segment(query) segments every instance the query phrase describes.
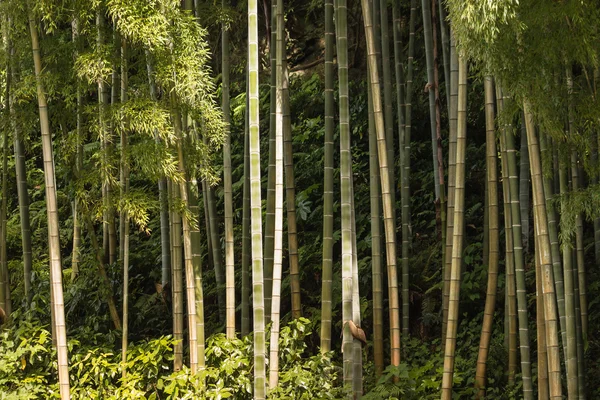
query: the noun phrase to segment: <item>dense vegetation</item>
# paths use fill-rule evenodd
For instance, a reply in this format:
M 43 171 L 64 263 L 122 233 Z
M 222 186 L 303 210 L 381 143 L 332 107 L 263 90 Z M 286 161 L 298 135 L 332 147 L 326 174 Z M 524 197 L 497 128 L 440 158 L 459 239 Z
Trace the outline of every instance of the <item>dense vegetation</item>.
M 600 343 L 593 333 L 600 328 L 600 167 L 598 163 L 600 116 L 597 89 L 600 78 L 600 3 L 542 1 L 382 0 L 264 1 L 140 0 L 4 0 L 0 2 L 0 150 L 0 399 L 344 399 L 514 398 L 575 399 L 600 398 Z

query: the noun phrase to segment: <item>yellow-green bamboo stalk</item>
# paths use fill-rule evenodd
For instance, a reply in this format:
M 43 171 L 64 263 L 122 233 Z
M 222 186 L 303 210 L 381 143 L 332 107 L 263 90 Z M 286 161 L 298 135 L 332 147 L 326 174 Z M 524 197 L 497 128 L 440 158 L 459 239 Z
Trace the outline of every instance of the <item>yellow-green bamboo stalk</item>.
M 484 79 L 486 131 L 486 166 L 488 187 L 489 229 L 489 250 L 488 277 L 484 317 L 477 361 L 475 384 L 478 391 L 477 397 L 482 399 L 485 395 L 486 375 L 487 360 L 492 332 L 492 325 L 495 308 L 498 276 L 499 252 L 499 221 L 497 177 L 497 160 L 496 137 L 494 107 L 494 90 L 492 77 L 488 76 Z
M 391 341 L 391 364 L 395 366 L 400 363 L 400 323 L 397 278 L 395 224 L 391 192 L 393 188 L 391 186 L 389 170 L 391 166 L 388 160 L 387 146 L 378 69 L 375 49 L 374 31 L 373 29 L 371 11 L 367 0 L 361 0 L 366 41 L 367 45 L 368 70 L 372 90 L 373 110 L 377 140 L 383 206 L 387 261 L 390 321 Z
M 27 1 L 27 8 L 36 82 L 42 145 L 48 225 L 48 230 L 51 290 L 52 303 L 54 319 L 53 323 L 56 334 L 57 364 L 60 396 L 62 400 L 70 400 L 70 394 L 67 341 L 62 282 L 62 269 L 60 255 L 59 228 L 57 196 L 55 184 L 55 173 L 52 140 L 46 94 L 42 78 L 42 65 L 37 24 L 32 7 L 32 1 Z
M 230 67 L 229 50 L 229 28 L 227 22 L 222 22 L 222 106 L 225 125 L 225 142 L 223 148 L 223 157 L 224 167 L 223 172 L 224 190 L 225 224 L 225 274 L 226 296 L 226 336 L 231 339 L 235 337 L 235 279 L 233 213 L 233 203 L 231 163 L 230 94 L 229 96 Z M 222 6 L 224 9 L 227 5 L 227 0 L 222 0 Z
M 458 325 L 458 312 L 460 289 L 460 276 L 462 261 L 462 252 L 464 240 L 464 206 L 465 184 L 465 161 L 467 121 L 466 109 L 467 103 L 467 60 L 459 54 L 458 99 L 457 144 L 456 159 L 455 182 L 454 224 L 451 273 L 449 292 L 449 302 L 447 327 L 445 345 L 441 400 L 452 400 L 452 393 L 457 331 Z
M 550 399 L 558 399 L 562 398 L 560 355 L 558 339 L 559 332 L 557 311 L 550 244 L 548 233 L 548 226 L 542 178 L 542 171 L 538 141 L 535 132 L 532 115 L 527 100 L 523 104 L 526 126 L 530 163 L 531 177 L 533 189 L 533 199 L 535 223 L 535 230 L 538 246 L 535 251 L 539 253 L 540 270 L 542 285 L 545 321 L 546 339 L 548 354 L 548 369 L 550 393 Z

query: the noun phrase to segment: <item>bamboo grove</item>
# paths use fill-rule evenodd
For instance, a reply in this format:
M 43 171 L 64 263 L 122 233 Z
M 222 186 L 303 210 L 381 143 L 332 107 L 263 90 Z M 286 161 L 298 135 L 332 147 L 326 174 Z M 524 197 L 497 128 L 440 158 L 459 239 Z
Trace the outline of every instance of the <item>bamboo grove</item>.
M 272 399 L 283 398 L 411 399 L 454 398 L 594 399 L 600 396 L 600 344 L 592 332 L 600 327 L 600 165 L 600 109 L 596 94 L 600 78 L 599 1 L 323 0 L 217 1 L 189 0 L 1 0 L 0 5 L 1 172 L 0 241 L 0 398 Z

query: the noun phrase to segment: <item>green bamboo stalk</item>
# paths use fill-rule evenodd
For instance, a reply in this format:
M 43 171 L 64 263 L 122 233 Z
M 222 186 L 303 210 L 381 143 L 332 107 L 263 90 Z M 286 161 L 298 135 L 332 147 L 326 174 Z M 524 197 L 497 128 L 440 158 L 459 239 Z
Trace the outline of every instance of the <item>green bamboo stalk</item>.
M 578 367 L 577 344 L 577 333 L 575 311 L 575 288 L 573 264 L 573 256 L 572 245 L 569 239 L 563 241 L 562 251 L 563 257 L 564 297 L 565 319 L 566 342 L 562 345 L 566 347 L 565 355 L 567 371 L 567 386 L 569 398 L 573 398 L 577 398 L 579 389 L 578 386 Z M 563 195 L 568 192 L 568 173 L 567 166 L 564 160 L 560 160 L 559 174 L 560 194 Z M 561 204 L 561 213 L 566 213 L 565 204 Z M 577 394 L 573 397 L 574 393 L 577 389 Z
M 533 397 L 533 387 L 531 379 L 531 357 L 530 353 L 527 305 L 524 262 L 521 227 L 521 221 L 518 194 L 519 196 L 517 164 L 513 130 L 511 124 L 505 128 L 504 134 L 506 142 L 509 174 L 511 204 L 512 228 L 514 249 L 517 307 L 521 369 L 523 384 L 523 392 L 524 398 L 529 399 Z M 501 103 L 499 101 L 499 114 L 509 100 L 500 88 Z
M 546 205 L 548 216 L 549 235 L 552 253 L 553 270 L 555 281 L 559 319 L 561 330 L 561 338 L 564 350 L 564 354 L 568 355 L 567 344 L 566 319 L 565 308 L 564 285 L 564 275 L 560 252 L 560 246 L 558 233 L 556 209 L 552 200 L 554 195 L 552 178 L 548 174 L 544 173 L 543 178 L 544 189 Z M 542 160 L 542 165 L 545 171 L 549 171 L 546 166 L 550 159 L 547 135 L 540 132 L 540 145 Z
M 586 286 L 586 272 L 584 256 L 583 239 L 583 225 L 582 214 L 576 215 L 575 232 L 575 248 L 577 271 L 579 294 L 579 300 L 581 316 L 582 335 L 585 340 L 588 335 L 587 295 Z M 578 156 L 576 150 L 571 151 L 571 162 L 572 188 L 574 192 L 577 192 L 581 187 L 578 169 Z
M 161 258 L 161 284 L 164 291 L 171 280 L 170 229 L 169 216 L 169 205 L 167 181 L 166 177 L 161 177 L 158 181 L 160 212 Z M 149 85 L 150 95 L 151 100 L 157 101 L 157 91 L 154 76 L 154 70 L 151 55 L 147 50 L 146 55 L 146 62 Z M 161 143 L 158 133 L 155 133 L 155 139 L 156 143 Z
M 435 206 L 439 208 L 439 229 L 441 242 L 442 261 L 445 257 L 445 243 L 446 227 L 447 223 L 446 208 L 444 172 L 444 162 L 441 131 L 441 105 L 439 87 L 438 58 L 438 50 L 436 6 L 436 0 L 431 0 L 432 33 L 433 39 L 433 84 L 434 96 L 435 100 L 436 142 L 435 151 L 436 151 L 439 182 L 439 203 Z
M 408 341 L 409 331 L 409 310 L 410 306 L 409 299 L 409 259 L 412 236 L 411 218 L 410 173 L 411 137 L 412 123 L 412 109 L 414 57 L 415 27 L 417 16 L 417 0 L 411 0 L 411 9 L 409 27 L 409 42 L 407 68 L 406 89 L 405 110 L 406 114 L 405 121 L 405 128 L 403 142 L 403 155 L 402 160 L 403 164 L 402 171 L 402 267 L 402 333 Z
M 536 289 L 536 314 L 537 336 L 538 368 L 538 399 L 550 399 L 548 368 L 548 355 L 546 339 L 546 326 L 543 302 L 543 291 L 541 279 L 541 264 L 539 258 L 539 241 L 537 237 L 535 239 L 536 244 L 535 267 Z M 535 214 L 533 219 L 536 220 Z
M 396 233 L 392 197 L 391 193 L 393 189 L 391 184 L 389 171 L 392 167 L 388 159 L 386 135 L 379 79 L 375 49 L 374 28 L 373 30 L 371 11 L 367 0 L 361 0 L 366 41 L 367 45 L 368 70 L 372 91 L 373 109 L 377 139 L 381 186 L 383 202 L 384 225 L 385 233 L 388 279 L 389 307 L 390 312 L 391 350 L 391 364 L 395 366 L 399 365 L 400 359 L 400 327 L 396 256 Z M 402 316 L 408 320 L 408 314 Z
M 456 154 L 454 222 L 451 275 L 449 294 L 449 302 L 447 327 L 445 344 L 441 400 L 452 400 L 452 392 L 456 343 L 456 336 L 458 325 L 458 312 L 460 289 L 460 278 L 464 237 L 464 213 L 466 140 L 467 126 L 467 60 L 459 54 L 458 99 L 457 143 Z
M 263 269 L 262 226 L 262 220 L 260 181 L 260 148 L 259 125 L 259 57 L 257 0 L 248 0 L 248 35 L 249 94 L 250 159 L 251 211 L 252 241 L 252 264 L 254 331 L 254 400 L 264 400 L 266 395 L 265 341 L 265 307 Z
M 288 256 L 290 275 L 292 318 L 296 319 L 302 317 L 301 296 L 300 287 L 299 264 L 297 229 L 295 183 L 295 177 L 293 159 L 292 136 L 292 132 L 290 108 L 289 83 L 289 77 L 286 58 L 282 60 L 283 70 L 283 85 L 282 89 L 283 101 L 283 131 L 285 178 L 285 191 L 287 218 L 288 244 Z
M 195 294 L 195 280 L 190 221 L 186 216 L 182 215 L 180 217 L 182 225 L 183 248 L 185 269 L 185 274 L 187 305 L 190 369 L 191 373 L 195 374 L 197 370 L 199 356 L 197 342 L 197 329 L 196 318 L 197 314 Z M 179 194 L 183 207 L 189 208 L 189 200 L 186 164 L 183 149 L 183 135 L 181 123 L 181 116 L 176 104 L 174 93 L 172 96 L 172 117 L 174 125 L 178 158 L 178 169 L 180 174 L 187 178 L 179 183 Z
M 53 323 L 56 334 L 57 364 L 59 388 L 61 399 L 66 400 L 70 399 L 70 394 L 67 341 L 62 282 L 62 271 L 60 255 L 59 228 L 57 197 L 55 183 L 55 170 L 48 107 L 42 77 L 42 61 L 40 51 L 37 23 L 32 6 L 31 1 L 27 1 L 27 8 L 36 82 L 40 124 L 42 139 L 42 146 L 48 225 L 49 255 L 50 263 L 50 280 L 53 314 Z
M 403 63 L 404 55 L 403 53 L 402 36 L 399 0 L 393 0 L 392 5 L 393 31 L 394 49 L 395 78 L 396 86 L 397 120 L 398 125 L 399 141 L 400 180 L 399 186 L 402 186 L 401 178 L 404 152 L 403 148 L 404 144 L 405 118 L 405 101 L 406 93 L 405 70 Z
M 183 327 L 184 323 L 183 310 L 183 275 L 182 260 L 183 256 L 182 251 L 182 219 L 180 214 L 176 207 L 180 198 L 180 193 L 179 186 L 171 181 L 170 187 L 172 203 L 171 206 L 171 258 L 172 274 L 171 278 L 172 286 L 173 320 L 173 338 L 177 341 L 174 347 L 174 370 L 177 371 L 181 369 L 183 365 Z
M 448 184 L 447 217 L 444 266 L 443 270 L 442 311 L 443 316 L 442 327 L 442 340 L 445 340 L 447 327 L 447 321 L 449 302 L 450 273 L 451 269 L 454 222 L 455 184 L 456 156 L 457 127 L 458 115 L 457 103 L 458 99 L 458 56 L 453 35 L 451 35 L 450 62 L 450 95 L 449 118 L 449 139 Z
M 494 107 L 494 90 L 492 77 L 487 76 L 484 81 L 486 128 L 486 166 L 488 187 L 489 229 L 489 250 L 488 277 L 484 315 L 476 369 L 476 381 L 475 385 L 478 390 L 478 398 L 483 398 L 485 394 L 486 374 L 486 366 L 492 332 L 492 326 L 496 300 L 499 257 L 499 225 L 497 163 L 496 137 Z
M 123 313 L 122 324 L 123 328 L 122 333 L 122 377 L 125 378 L 127 374 L 127 356 L 129 325 L 128 321 L 129 297 L 129 260 L 130 256 L 129 251 L 129 229 L 130 231 L 129 216 L 127 210 L 121 210 L 120 220 L 122 221 L 123 229 L 120 233 L 122 240 L 121 252 L 122 256 L 121 260 L 123 268 Z M 127 195 L 129 188 L 128 140 L 125 128 L 121 133 L 120 141 L 121 147 L 121 171 L 120 180 L 121 198 Z M 121 44 L 121 78 L 120 87 L 121 89 L 120 100 L 122 104 L 126 103 L 128 98 L 128 51 L 126 39 L 122 39 Z
M 358 258 L 357 253 L 356 228 L 356 222 L 354 194 L 354 180 L 352 174 L 350 179 L 351 191 L 351 218 L 352 240 L 352 320 L 356 326 L 360 329 L 361 323 L 359 283 Z M 360 399 L 363 393 L 363 375 L 362 352 L 362 347 L 363 343 L 353 334 L 353 344 L 352 348 L 353 354 L 353 399 Z
M 369 107 L 368 116 L 369 151 L 370 190 L 371 252 L 372 285 L 373 299 L 373 338 L 374 360 L 376 375 L 378 377 L 382 375 L 384 366 L 383 333 L 383 281 L 381 266 L 381 204 L 379 167 L 377 153 L 377 138 L 375 128 L 372 101 L 372 93 L 369 77 L 368 100 Z
M 558 341 L 558 320 L 550 244 L 548 233 L 548 224 L 545 206 L 541 170 L 540 150 L 533 123 L 533 116 L 530 111 L 528 102 L 524 101 L 523 106 L 524 110 L 529 152 L 531 177 L 533 189 L 534 218 L 536 223 L 535 230 L 539 246 L 535 249 L 539 253 L 540 271 L 542 285 L 545 321 L 546 339 L 548 354 L 548 367 L 550 394 L 551 399 L 562 399 L 561 373 L 560 368 L 560 351 Z
M 223 174 L 224 178 L 225 226 L 225 270 L 226 300 L 226 334 L 228 338 L 235 338 L 235 274 L 234 251 L 233 210 L 233 204 L 231 162 L 231 132 L 230 125 L 231 121 L 230 110 L 229 79 L 230 81 L 229 40 L 229 28 L 225 22 L 222 25 L 222 106 L 225 125 L 225 142 L 223 148 L 223 159 L 224 165 Z M 222 8 L 227 7 L 228 1 L 222 0 Z
M 20 214 L 22 227 L 23 257 L 25 276 L 25 294 L 29 303 L 30 299 L 29 288 L 31 284 L 31 249 L 29 225 L 29 201 L 28 197 L 23 144 L 20 129 L 15 121 L 15 159 L 20 207 Z M 73 231 L 71 277 L 71 281 L 74 282 L 79 274 L 80 253 L 81 239 L 81 220 L 79 214 L 79 201 L 76 193 L 73 203 Z M 76 164 L 74 169 L 76 178 L 80 178 L 83 168 L 83 149 L 82 114 L 83 100 L 81 83 L 78 79 L 76 91 L 76 125 L 77 147 Z M 74 60 L 79 56 L 81 45 L 81 40 L 79 32 L 79 18 L 75 17 L 72 22 L 72 39 L 75 45 Z M 22 204 L 21 203 L 21 196 L 26 196 Z M 13 114 L 13 121 L 16 119 Z M 29 241 L 28 245 L 25 241 Z
M 502 180 L 504 207 L 505 231 L 505 264 L 506 268 L 505 311 L 505 347 L 512 349 L 516 349 L 516 309 L 517 311 L 516 298 L 515 267 L 513 226 L 511 210 L 511 189 L 509 181 L 509 166 L 506 142 L 507 127 L 503 125 L 500 129 L 500 145 L 502 161 Z M 496 84 L 497 107 L 499 114 L 502 110 L 503 100 L 500 92 L 501 88 Z M 511 351 L 509 357 L 512 371 L 517 368 L 512 367 L 516 361 L 515 352 Z M 514 373 L 508 376 L 514 378 Z
M 451 85 L 450 81 L 451 77 L 450 60 L 451 47 L 450 38 L 450 32 L 447 19 L 447 11 L 443 0 L 438 1 L 439 8 L 440 22 L 440 27 L 442 43 L 443 64 L 444 70 L 444 78 L 448 111 L 450 114 L 450 99 Z
M 381 35 L 380 34 L 381 46 L 381 54 L 383 78 L 383 91 L 384 117 L 386 133 L 386 142 L 389 161 L 390 165 L 389 169 L 392 201 L 395 216 L 396 192 L 395 163 L 394 126 L 393 113 L 392 81 L 392 77 L 390 55 L 389 32 L 388 11 L 388 0 L 379 0 L 379 11 Z
M 325 132 L 324 155 L 323 236 L 322 277 L 321 310 L 321 353 L 328 353 L 331 349 L 332 300 L 333 238 L 333 150 L 334 120 L 335 112 L 334 91 L 334 66 L 333 62 L 335 37 L 333 15 L 333 0 L 325 0 Z
M 425 46 L 425 50 L 427 74 L 427 91 L 429 95 L 429 113 L 431 137 L 433 159 L 435 199 L 436 203 L 436 219 L 439 215 L 440 185 L 440 178 L 438 166 L 436 128 L 437 130 L 435 93 L 433 89 L 435 84 L 434 79 L 434 74 L 433 39 L 432 26 L 431 5 L 430 0 L 422 0 L 423 30 Z
M 525 130 L 524 123 L 521 123 L 521 130 L 520 155 L 520 170 L 519 177 L 520 181 L 519 186 L 519 201 L 521 216 L 521 222 L 523 241 L 523 250 L 525 254 L 529 253 L 529 238 L 530 226 L 529 222 L 530 192 L 530 186 L 529 181 L 530 177 L 529 164 L 529 156 L 526 131 Z
M 201 238 L 198 221 L 190 221 L 190 233 L 194 286 L 196 334 L 196 342 L 198 358 L 198 369 L 203 369 L 205 366 L 205 344 L 204 305 L 202 275 L 202 265 L 201 242 Z M 188 184 L 188 199 L 189 209 L 192 216 L 199 216 L 198 193 L 198 184 L 196 179 L 192 179 Z
M 7 253 L 7 218 L 8 196 L 8 141 L 9 129 L 3 129 L 2 148 L 2 172 L 1 179 L 2 199 L 0 205 L 0 306 L 8 317 L 12 313 L 10 281 L 9 275 Z M 10 121 L 10 110 L 9 101 L 11 94 L 11 82 L 8 78 L 5 85 L 5 90 L 3 102 L 3 116 L 5 120 Z M 8 35 L 8 27 L 5 23 L 2 30 L 3 40 L 5 44 L 5 49 L 6 54 L 10 54 L 10 41 Z M 6 77 L 10 77 L 11 72 L 10 60 L 7 60 L 5 72 L 6 72 Z

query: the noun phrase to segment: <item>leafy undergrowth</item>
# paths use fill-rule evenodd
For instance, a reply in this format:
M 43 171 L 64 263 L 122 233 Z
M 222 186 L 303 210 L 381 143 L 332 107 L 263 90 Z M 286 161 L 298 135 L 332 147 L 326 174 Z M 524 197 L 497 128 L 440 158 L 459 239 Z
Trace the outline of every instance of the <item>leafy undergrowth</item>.
M 206 368 L 193 376 L 185 366 L 181 371 L 172 371 L 174 338 L 167 336 L 130 345 L 127 354 L 126 377 L 122 377 L 121 355 L 111 343 L 92 347 L 83 345 L 75 338 L 69 339 L 71 399 L 199 399 L 251 399 L 253 382 L 253 351 L 252 338 L 227 340 L 223 334 L 209 337 L 206 344 Z M 36 321 L 24 320 L 0 334 L 0 399 L 45 399 L 58 398 L 56 354 L 52 347 L 51 334 Z M 280 373 L 279 386 L 268 395 L 272 399 L 339 399 L 344 397 L 339 381 L 340 370 L 330 362 L 330 358 L 321 355 L 306 357 L 305 337 L 311 333 L 307 328 L 308 320 L 300 319 L 281 329 L 280 344 Z

